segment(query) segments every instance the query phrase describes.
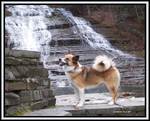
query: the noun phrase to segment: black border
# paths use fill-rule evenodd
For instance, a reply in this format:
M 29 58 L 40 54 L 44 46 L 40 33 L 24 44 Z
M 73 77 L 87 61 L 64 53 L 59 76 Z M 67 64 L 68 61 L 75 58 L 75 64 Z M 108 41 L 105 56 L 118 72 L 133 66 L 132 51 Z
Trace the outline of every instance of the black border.
M 146 29 L 145 34 L 145 45 L 144 43 L 145 49 L 144 47 L 145 51 L 145 55 L 144 53 L 145 59 L 145 116 L 135 116 L 137 117 L 129 116 L 113 116 L 115 117 L 109 116 L 101 116 L 103 117 L 94 116 L 90 117 L 92 116 L 59 116 L 60 117 L 54 116 L 5 116 L 5 107 L 3 112 L 4 118 L 12 118 L 25 118 L 27 119 L 20 119 L 23 120 L 29 120 L 28 117 L 29 118 L 33 118 L 33 119 L 29 119 L 31 120 L 40 120 L 36 118 L 41 118 L 45 120 L 50 119 L 48 118 L 60 118 L 58 119 L 64 118 L 68 118 L 64 120 L 70 120 L 70 117 L 73 118 L 78 119 L 80 117 L 79 121 L 80 120 L 83 118 L 89 118 L 90 121 L 93 118 L 112 118 L 112 119 L 117 117 L 120 118 L 126 118 L 128 121 L 128 118 L 136 118 L 135 120 L 139 120 L 137 118 L 142 118 L 146 117 L 146 107 L 148 102 L 147 101 L 147 94 L 146 90 L 147 86 L 146 86 L 147 84 L 146 79 L 147 81 L 146 77 L 147 79 L 146 71 L 147 57 L 148 59 L 149 61 L 149 58 L 147 56 L 146 46 L 147 44 L 146 37 L 147 39 L 147 32 L 146 27 L 147 21 L 146 17 L 147 19 L 147 13 L 146 9 L 147 5 L 143 3 L 142 4 L 140 3 L 141 4 L 134 3 L 136 4 L 130 3 L 123 3 L 119 4 L 113 3 L 108 3 L 111 1 L 79 1 L 82 2 L 98 2 L 100 3 L 93 4 L 95 3 L 85 3 L 87 4 L 79 3 L 74 3 L 76 4 L 68 3 L 69 2 L 78 2 L 76 1 L 63 1 L 59 0 L 53 1 L 43 1 L 43 2 L 65 2 L 63 4 L 61 3 L 43 3 L 42 2 L 42 1 L 37 1 L 33 0 L 33 1 L 12 1 L 13 2 L 14 2 L 14 3 L 4 4 L 3 10 L 4 18 L 2 18 L 4 23 L 5 23 L 5 6 L 8 5 L 99 5 L 97 4 L 104 5 L 145 5 L 145 31 Z M 4 63 L 4 70 L 5 68 L 5 32 L 4 34 L 4 44 L 3 42 L 4 49 L 2 48 L 4 51 L 3 55 L 4 57 L 3 61 Z M 21 3 L 23 2 L 41 2 L 41 3 L 31 3 L 33 4 L 29 3 Z M 3 2 L 11 2 L 11 1 L 12 0 L 7 0 L 9 1 L 0 1 Z M 107 4 L 101 3 L 100 2 L 108 2 Z M 4 31 L 5 31 L 5 24 L 3 27 Z M 123 1 L 114 1 L 117 2 L 125 2 Z M 127 2 L 135 2 L 133 1 L 124 1 Z M 5 82 L 5 77 L 3 74 L 4 80 Z M 5 103 L 5 97 L 4 99 L 4 105 Z M 143 2 L 147 2 L 145 1 L 140 1 Z M 20 3 L 15 3 L 16 2 L 20 2 Z M 5 84 L 4 82 L 4 86 L 5 88 Z M 149 7 L 148 10 L 149 12 Z M 5 94 L 5 89 L 4 92 Z M 4 93 L 3 95 L 5 95 Z M 51 119 L 53 120 L 55 119 Z M 149 21 L 149 18 L 148 19 Z M 148 37 L 149 39 L 149 36 Z

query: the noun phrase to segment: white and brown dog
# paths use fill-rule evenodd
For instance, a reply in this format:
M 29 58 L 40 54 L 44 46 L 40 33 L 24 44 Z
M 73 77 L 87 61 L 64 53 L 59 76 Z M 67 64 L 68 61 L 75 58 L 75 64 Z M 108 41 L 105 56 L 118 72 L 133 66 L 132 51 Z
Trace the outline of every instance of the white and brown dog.
M 76 97 L 77 95 L 78 102 L 76 106 L 78 107 L 82 107 L 84 104 L 85 99 L 84 98 L 84 90 L 87 88 L 99 85 L 99 84 L 104 83 L 110 92 L 112 96 L 112 104 L 114 104 L 116 103 L 118 88 L 120 84 L 120 74 L 114 63 L 111 59 L 106 56 L 97 56 L 94 61 L 94 63 L 92 67 L 86 67 L 82 66 L 79 62 L 79 56 L 76 55 L 71 53 L 69 53 L 65 55 L 64 58 L 59 59 L 59 65 L 62 66 L 66 74 L 69 78 L 70 79 L 75 91 Z

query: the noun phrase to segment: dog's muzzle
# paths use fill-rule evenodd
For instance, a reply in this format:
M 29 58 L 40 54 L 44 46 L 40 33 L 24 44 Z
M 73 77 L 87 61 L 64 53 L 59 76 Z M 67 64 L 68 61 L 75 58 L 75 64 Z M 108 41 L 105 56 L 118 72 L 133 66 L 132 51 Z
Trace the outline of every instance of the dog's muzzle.
M 67 65 L 67 63 L 63 61 L 61 60 L 63 59 L 59 59 L 59 65 L 62 66 Z

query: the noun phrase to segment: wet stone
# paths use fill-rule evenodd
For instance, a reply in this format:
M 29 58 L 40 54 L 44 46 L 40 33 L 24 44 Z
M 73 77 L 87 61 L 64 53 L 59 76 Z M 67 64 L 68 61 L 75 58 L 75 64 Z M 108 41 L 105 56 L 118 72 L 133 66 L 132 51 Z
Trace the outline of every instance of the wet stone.
M 15 79 L 15 77 L 13 73 L 7 68 L 5 68 L 5 80 L 11 80 Z
M 19 94 L 21 99 L 21 103 L 29 103 L 33 101 L 33 98 L 32 91 L 21 91 Z
M 40 53 L 38 52 L 33 51 L 19 50 L 11 50 L 7 48 L 5 48 L 5 55 L 6 57 L 9 56 L 21 58 L 38 58 L 39 60 L 40 56 Z
M 43 99 L 42 91 L 40 90 L 34 90 L 32 91 L 33 95 L 33 100 L 35 101 Z
M 14 93 L 5 93 L 5 104 L 6 106 L 10 106 L 20 104 L 20 96 Z
M 43 89 L 42 92 L 43 98 L 49 98 L 54 96 L 52 90 L 50 89 Z
M 43 101 L 34 102 L 30 103 L 32 104 L 30 105 L 32 110 L 36 110 L 44 108 L 48 106 L 48 101 L 46 100 L 41 100 Z
M 5 85 L 5 91 L 13 91 L 22 90 L 26 90 L 27 88 L 27 84 L 23 82 L 13 82 L 9 83 L 11 82 L 6 82 Z

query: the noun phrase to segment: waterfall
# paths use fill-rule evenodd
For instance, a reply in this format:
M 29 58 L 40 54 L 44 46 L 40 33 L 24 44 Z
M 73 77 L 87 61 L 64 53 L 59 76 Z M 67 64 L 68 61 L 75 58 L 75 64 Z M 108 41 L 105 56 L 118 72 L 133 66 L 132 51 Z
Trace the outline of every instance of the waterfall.
M 5 28 L 8 32 L 10 37 L 10 41 L 14 44 L 14 49 L 18 49 L 36 51 L 43 52 L 42 57 L 46 59 L 46 56 L 43 55 L 48 55 L 50 48 L 48 44 L 51 40 L 51 34 L 47 29 L 47 23 L 49 22 L 48 17 L 52 16 L 52 12 L 58 12 L 62 15 L 63 15 L 66 20 L 67 21 L 74 26 L 72 28 L 74 34 L 78 34 L 83 41 L 84 43 L 88 43 L 92 48 L 99 49 L 110 55 L 122 56 L 131 57 L 129 54 L 124 53 L 121 51 L 113 47 L 109 42 L 104 36 L 100 34 L 95 32 L 87 21 L 82 18 L 77 17 L 79 18 L 73 16 L 71 12 L 67 11 L 63 8 L 53 9 L 45 5 L 14 5 L 12 6 L 6 6 L 8 9 L 12 14 L 12 16 L 9 16 L 5 18 Z
M 74 34 L 79 34 L 80 38 L 85 42 L 87 43 L 92 47 L 96 49 L 98 49 L 102 50 L 106 53 L 110 55 L 112 55 L 112 57 L 116 56 L 116 57 L 120 56 L 133 58 L 132 56 L 121 51 L 113 47 L 106 38 L 102 35 L 94 31 L 90 25 L 91 24 L 82 18 L 77 17 L 73 16 L 71 12 L 70 11 L 66 11 L 66 10 L 62 8 L 58 8 L 57 11 L 61 13 L 60 14 L 64 16 L 67 21 L 73 25 L 73 30 Z
M 53 17 L 53 13 L 59 13 L 58 15 L 63 17 L 63 19 L 65 19 L 66 24 L 67 22 L 73 26 L 68 29 L 72 28 L 72 30 L 74 34 L 79 36 L 81 40 L 85 43 L 87 43 L 93 48 L 101 51 L 115 58 L 115 57 L 122 56 L 126 58 L 134 58 L 128 54 L 124 53 L 123 52 L 119 50 L 114 48 L 104 36 L 100 34 L 95 32 L 92 28 L 89 22 L 88 22 L 82 18 L 76 17 L 72 15 L 72 13 L 61 8 L 51 8 L 45 5 L 7 5 L 6 7 L 8 11 L 13 15 L 9 16 L 5 16 L 5 29 L 8 33 L 9 39 L 10 37 L 10 42 L 13 43 L 13 49 L 23 50 L 36 51 L 41 52 L 41 61 L 42 61 L 45 68 L 49 68 L 49 78 L 52 78 L 52 74 L 51 71 L 54 67 L 58 72 L 60 70 L 59 69 L 55 67 L 55 63 L 53 68 L 51 67 L 54 65 L 49 66 L 47 63 L 50 57 L 52 61 L 52 59 L 50 55 L 51 50 L 50 43 L 53 39 L 51 38 L 53 38 L 52 34 L 48 28 L 50 22 L 52 23 L 52 26 L 56 26 L 50 20 L 52 19 L 48 19 Z M 60 83 L 58 77 L 54 79 L 57 80 L 58 84 L 62 85 L 66 85 L 64 83 Z M 62 80 L 66 80 L 66 76 L 64 79 L 61 78 L 61 82 L 63 82 Z M 57 48 L 55 45 L 55 52 Z M 59 75 L 54 74 L 57 76 Z
M 9 34 L 10 39 L 11 43 L 14 43 L 14 45 L 13 49 L 23 50 L 36 51 L 41 52 L 41 58 L 43 62 L 45 62 L 49 55 L 50 47 L 49 48 L 49 43 L 51 40 L 51 34 L 47 29 L 47 25 L 46 25 L 49 21 L 48 22 L 48 17 L 52 15 L 53 9 L 51 9 L 47 6 L 43 5 L 15 5 L 11 6 L 7 6 L 8 12 L 9 10 L 12 14 L 12 16 L 9 16 L 5 18 L 5 28 Z

